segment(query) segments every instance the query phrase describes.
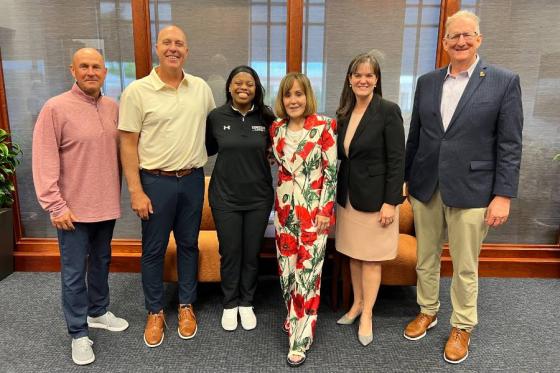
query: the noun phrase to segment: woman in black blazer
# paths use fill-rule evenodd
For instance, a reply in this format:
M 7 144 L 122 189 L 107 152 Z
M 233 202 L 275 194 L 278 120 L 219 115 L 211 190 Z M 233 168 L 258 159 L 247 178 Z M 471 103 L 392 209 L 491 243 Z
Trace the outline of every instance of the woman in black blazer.
M 381 281 L 381 262 L 396 258 L 398 243 L 398 206 L 403 200 L 404 158 L 405 142 L 402 116 L 398 105 L 382 98 L 381 85 L 381 72 L 377 60 L 371 54 L 360 54 L 353 59 L 348 68 L 337 114 L 339 123 L 338 155 L 341 161 L 338 175 L 336 247 L 338 251 L 350 257 L 350 266 L 354 298 L 352 308 L 336 323 L 341 324 L 352 324 L 361 314 L 358 338 L 364 347 L 373 341 L 373 327 L 372 320 L 373 308 Z

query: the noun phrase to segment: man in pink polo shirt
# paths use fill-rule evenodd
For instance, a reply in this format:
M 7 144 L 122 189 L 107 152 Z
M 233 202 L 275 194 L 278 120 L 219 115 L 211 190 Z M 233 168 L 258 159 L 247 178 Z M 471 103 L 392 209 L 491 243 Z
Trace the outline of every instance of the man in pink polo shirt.
M 111 240 L 116 219 L 120 217 L 120 175 L 118 161 L 118 138 L 117 134 L 118 106 L 115 101 L 100 94 L 107 71 L 103 58 L 97 50 L 83 47 L 74 54 L 70 70 L 76 82 L 70 90 L 47 101 L 41 111 L 34 129 L 32 159 L 34 185 L 39 203 L 49 213 L 52 224 L 57 230 L 61 261 L 62 305 L 69 333 L 72 337 L 72 360 L 79 365 L 89 364 L 95 360 L 91 341 L 88 336 L 88 327 L 107 329 L 111 331 L 122 331 L 128 327 L 128 321 L 116 317 L 108 310 L 109 300 L 108 275 L 111 256 Z

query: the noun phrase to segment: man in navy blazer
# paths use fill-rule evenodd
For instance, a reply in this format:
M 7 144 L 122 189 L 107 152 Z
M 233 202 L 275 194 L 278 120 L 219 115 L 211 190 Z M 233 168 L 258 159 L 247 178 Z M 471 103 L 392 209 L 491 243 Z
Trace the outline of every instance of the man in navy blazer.
M 418 79 L 406 151 L 405 166 L 405 179 L 413 209 L 418 242 L 417 285 L 417 299 L 421 313 L 405 328 L 404 335 L 408 340 L 417 340 L 426 335 L 426 331 L 436 325 L 439 300 L 440 259 L 446 228 L 454 271 L 451 286 L 452 315 L 450 320 L 452 329 L 444 351 L 444 359 L 451 363 L 459 363 L 467 358 L 471 332 L 477 323 L 478 259 L 483 241 L 490 227 L 496 227 L 506 222 L 509 214 L 511 198 L 516 198 L 522 149 L 522 133 L 523 117 L 519 76 L 509 71 L 488 65 L 479 58 L 477 51 L 482 41 L 478 17 L 469 11 L 460 11 L 447 20 L 443 46 L 450 59 L 450 65 L 422 76 Z

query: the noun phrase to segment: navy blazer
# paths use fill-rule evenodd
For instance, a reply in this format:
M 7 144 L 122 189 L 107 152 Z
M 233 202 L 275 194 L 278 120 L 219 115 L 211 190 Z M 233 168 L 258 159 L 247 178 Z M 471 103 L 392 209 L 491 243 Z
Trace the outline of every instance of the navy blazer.
M 517 193 L 522 147 L 522 135 L 523 117 L 519 76 L 509 71 L 486 64 L 480 60 L 473 72 L 446 131 L 444 132 L 440 109 L 443 84 L 447 71 L 447 67 L 426 74 L 418 79 L 409 133 L 406 147 L 405 178 L 408 183 L 409 192 L 414 198 L 427 203 L 439 186 L 444 205 L 460 208 L 476 208 L 487 207 L 494 196 L 516 197 Z
M 338 156 L 341 161 L 338 172 L 337 193 L 337 203 L 345 207 L 349 195 L 349 200 L 354 209 L 366 212 L 372 212 L 379 211 L 384 202 L 395 206 L 403 202 L 402 188 L 404 180 L 404 160 L 405 140 L 402 115 L 398 105 L 375 94 L 359 123 L 349 147 L 349 153 L 347 157 L 343 144 L 350 118 L 338 118 L 339 129 L 338 144 Z

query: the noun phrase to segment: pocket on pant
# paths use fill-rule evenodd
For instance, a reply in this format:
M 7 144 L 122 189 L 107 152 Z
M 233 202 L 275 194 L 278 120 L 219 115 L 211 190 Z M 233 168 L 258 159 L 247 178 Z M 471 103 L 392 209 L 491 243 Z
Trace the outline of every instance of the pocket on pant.
M 153 184 L 157 182 L 160 178 L 160 176 L 159 175 L 155 175 L 145 172 L 141 171 L 140 174 L 141 184 L 144 186 L 148 186 Z
M 485 207 L 483 208 L 473 208 L 465 209 L 465 210 L 461 216 L 461 218 L 464 222 L 464 223 L 472 225 L 479 225 L 483 226 L 485 225 L 484 221 L 486 213 L 487 208 Z

